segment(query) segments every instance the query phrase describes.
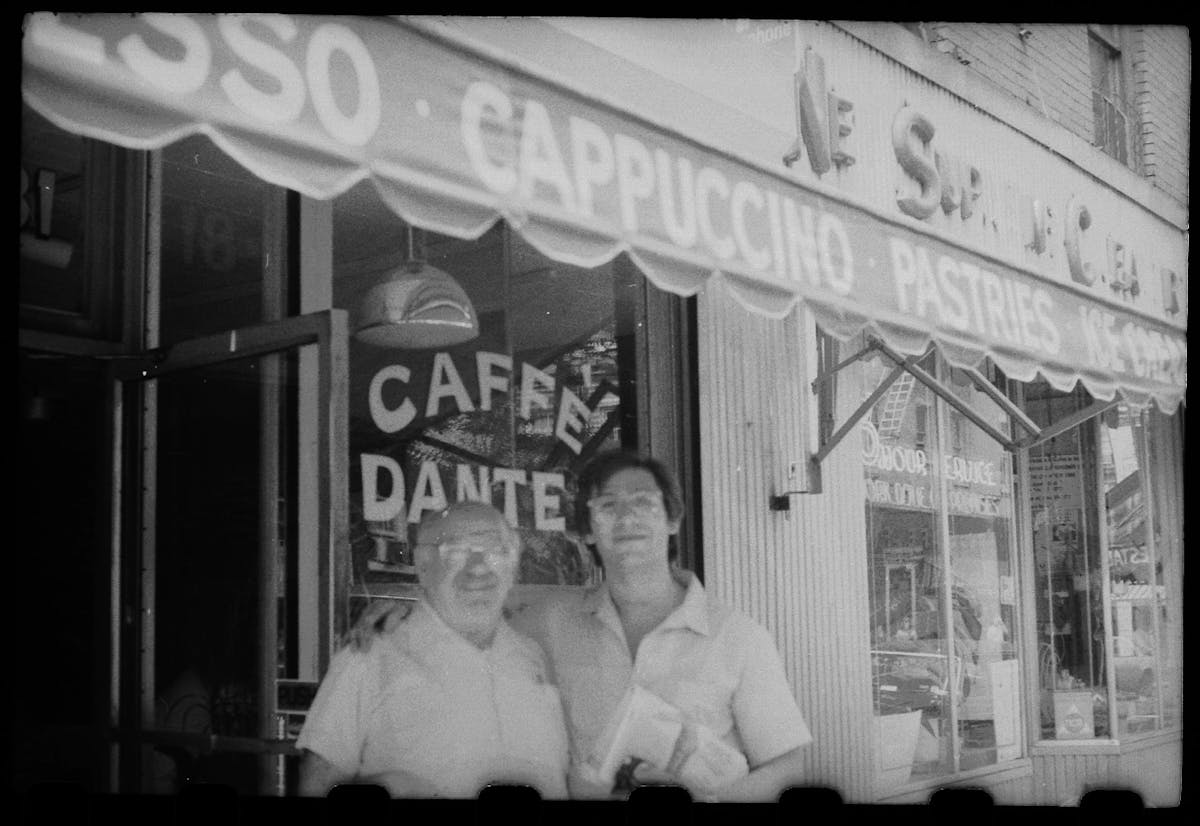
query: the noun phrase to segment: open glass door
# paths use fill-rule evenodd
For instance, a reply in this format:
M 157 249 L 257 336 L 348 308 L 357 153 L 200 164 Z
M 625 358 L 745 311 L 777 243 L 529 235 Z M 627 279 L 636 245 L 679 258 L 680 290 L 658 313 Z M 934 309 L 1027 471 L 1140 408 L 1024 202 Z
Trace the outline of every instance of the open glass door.
M 114 668 L 114 720 L 120 733 L 119 791 L 171 793 L 187 782 L 222 783 L 243 794 L 283 794 L 289 786 L 291 744 L 299 724 L 286 711 L 307 706 L 292 695 L 314 682 L 346 620 L 333 611 L 346 584 L 346 481 L 346 313 L 332 310 L 190 339 L 113 368 L 119 523 L 113 537 L 121 564 L 114 581 L 120 605 L 112 626 L 120 665 Z

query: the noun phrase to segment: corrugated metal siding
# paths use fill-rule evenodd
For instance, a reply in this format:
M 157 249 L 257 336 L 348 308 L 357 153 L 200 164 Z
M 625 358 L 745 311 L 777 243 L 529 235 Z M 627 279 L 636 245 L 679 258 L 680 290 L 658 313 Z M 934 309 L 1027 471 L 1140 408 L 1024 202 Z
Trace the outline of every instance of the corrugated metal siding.
M 837 789 L 848 802 L 870 801 L 873 766 L 865 538 L 861 491 L 862 475 L 849 440 L 826 460 L 824 495 L 791 497 L 791 511 L 771 512 L 767 500 L 786 476 L 787 462 L 800 460 L 803 407 L 810 397 L 796 318 L 773 321 L 750 315 L 715 283 L 699 299 L 701 445 L 706 584 L 716 596 L 741 609 L 765 625 L 776 638 L 790 680 L 816 741 L 806 754 L 808 781 Z M 850 406 L 838 413 L 844 419 L 858 393 L 849 388 L 840 395 Z
M 1119 763 L 1120 755 L 1114 754 L 1051 753 L 1047 754 L 1035 754 L 1032 758 L 1034 770 L 1034 804 L 1039 805 L 1060 805 L 1077 803 L 1082 794 L 1089 788 L 1112 786 L 1112 772 Z
M 1182 735 L 1178 738 L 1139 749 L 1129 749 L 1122 754 L 1119 767 L 1112 773 L 1110 781 L 1113 785 L 1136 789 L 1142 796 L 1145 803 L 1152 806 L 1180 806 L 1182 789 Z
M 1033 801 L 1033 778 L 1030 773 L 1019 776 L 1006 777 L 1002 780 L 986 786 L 994 801 L 997 805 L 1014 806 L 1032 805 Z
M 1179 806 L 1182 784 L 1182 735 L 1169 736 L 1165 739 L 1157 739 L 1144 743 L 1121 744 L 1120 752 L 1095 753 L 1039 753 L 1033 755 L 1035 803 L 1039 805 L 1060 805 L 1077 802 L 1087 790 L 1099 788 L 1125 788 L 1137 791 L 1148 806 Z
M 962 777 L 947 776 L 942 784 L 932 785 L 890 795 L 877 801 L 884 805 L 902 805 L 927 803 L 935 792 L 941 788 L 981 788 L 987 791 L 996 805 L 1011 806 L 1025 806 L 1034 804 L 1034 776 L 1028 763 L 1020 768 L 998 769 L 992 773 Z

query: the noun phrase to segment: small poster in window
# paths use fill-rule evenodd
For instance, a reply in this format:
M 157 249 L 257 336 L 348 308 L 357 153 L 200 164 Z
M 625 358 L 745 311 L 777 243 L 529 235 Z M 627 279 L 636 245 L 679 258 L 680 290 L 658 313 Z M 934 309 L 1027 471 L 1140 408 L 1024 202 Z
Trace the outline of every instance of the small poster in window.
M 1095 736 L 1092 691 L 1058 690 L 1053 692 L 1056 737 L 1060 740 L 1069 739 L 1091 739 Z
M 999 603 L 1007 605 L 1015 605 L 1015 590 L 1013 577 L 1010 575 L 999 575 Z

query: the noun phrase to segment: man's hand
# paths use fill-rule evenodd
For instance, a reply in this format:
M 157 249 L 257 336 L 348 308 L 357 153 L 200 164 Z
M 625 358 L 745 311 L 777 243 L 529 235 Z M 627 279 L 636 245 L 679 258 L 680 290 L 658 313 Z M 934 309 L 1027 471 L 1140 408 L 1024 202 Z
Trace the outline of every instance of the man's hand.
M 698 747 L 698 736 L 695 725 L 689 721 L 685 721 L 672 753 L 666 767 L 658 767 L 648 762 L 642 761 L 633 769 L 633 779 L 636 785 L 670 785 L 689 788 L 680 775 L 681 768 Z M 688 788 L 693 795 L 706 790 Z
M 602 783 L 594 777 L 592 772 L 582 769 L 579 765 L 572 763 L 567 776 L 568 793 L 571 799 L 595 800 L 623 800 L 628 792 L 619 792 L 614 789 L 613 783 Z
M 431 798 L 443 796 L 436 784 L 413 773 L 396 770 L 360 777 L 357 782 L 377 784 L 386 788 L 392 797 L 403 798 Z
M 377 599 L 368 604 L 353 627 L 346 634 L 345 644 L 356 651 L 365 652 L 369 650 L 376 636 L 390 632 L 413 610 L 410 603 L 389 599 Z

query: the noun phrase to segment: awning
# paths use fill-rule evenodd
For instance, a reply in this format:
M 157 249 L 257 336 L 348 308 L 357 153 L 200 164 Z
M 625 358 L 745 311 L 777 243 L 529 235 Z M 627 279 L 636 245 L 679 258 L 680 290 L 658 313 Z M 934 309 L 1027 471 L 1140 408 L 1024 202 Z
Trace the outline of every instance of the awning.
M 1173 412 L 1186 392 L 1186 333 L 1155 318 L 1097 300 L 1086 292 L 961 246 L 900 216 L 887 215 L 827 187 L 803 185 L 781 173 L 735 159 L 438 34 L 432 26 L 389 18 L 286 15 L 41 15 L 26 19 L 22 91 L 29 105 L 64 129 L 133 149 L 153 149 L 200 131 L 260 178 L 318 199 L 332 199 L 366 177 L 401 218 L 425 229 L 465 238 L 475 238 L 502 219 L 552 260 L 593 268 L 624 252 L 663 290 L 691 296 L 719 277 L 751 311 L 782 318 L 801 300 L 827 331 L 843 339 L 866 330 L 903 355 L 917 354 L 934 341 L 952 364 L 973 368 L 989 357 L 1010 377 L 1027 382 L 1039 374 L 1062 391 L 1081 381 L 1098 400 L 1123 399 Z

